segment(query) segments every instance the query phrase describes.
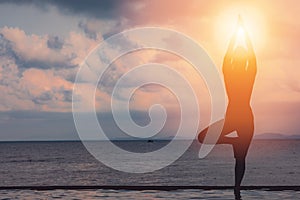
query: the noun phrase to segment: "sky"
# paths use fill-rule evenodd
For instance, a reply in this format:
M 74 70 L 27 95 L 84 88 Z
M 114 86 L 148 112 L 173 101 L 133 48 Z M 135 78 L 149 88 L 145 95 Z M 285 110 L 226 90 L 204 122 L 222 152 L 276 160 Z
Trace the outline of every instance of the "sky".
M 300 2 L 296 0 L 255 1 L 203 1 L 191 0 L 188 4 L 183 1 L 135 0 L 130 1 L 112 0 L 103 1 L 91 0 L 84 1 L 74 0 L 47 0 L 43 1 L 33 0 L 0 0 L 0 89 L 1 93 L 0 104 L 0 140 L 69 140 L 78 139 L 72 115 L 72 93 L 76 75 L 84 59 L 98 44 L 111 36 L 124 30 L 140 27 L 160 27 L 176 30 L 192 38 L 204 48 L 216 65 L 221 76 L 221 67 L 225 52 L 239 14 L 243 17 L 253 43 L 257 58 L 258 70 L 251 103 L 255 118 L 255 134 L 270 133 L 279 133 L 289 135 L 300 135 L 300 127 L 298 121 L 300 117 L 300 56 L 300 33 L 299 10 Z M 152 62 L 168 64 L 179 71 L 190 80 L 198 98 L 203 100 L 201 125 L 200 129 L 206 126 L 210 111 L 206 107 L 208 95 L 203 81 L 189 64 L 177 56 L 154 50 L 145 50 L 127 55 L 112 63 L 111 68 L 106 71 L 106 75 L 97 91 L 96 100 L 99 122 L 105 126 L 111 138 L 122 137 L 107 108 L 110 103 L 112 89 L 121 75 L 137 65 Z M 179 122 L 178 103 L 170 91 L 158 85 L 147 85 L 136 92 L 130 103 L 133 120 L 140 125 L 146 125 L 149 121 L 148 110 L 151 105 L 159 103 L 166 107 L 168 118 L 161 136 L 166 137 L 175 132 Z M 150 78 L 149 74 L 135 75 L 134 80 Z M 174 86 L 181 87 L 173 77 L 160 77 L 170 80 Z M 87 92 L 91 91 L 89 84 L 82 82 L 80 86 Z M 168 41 L 176 45 L 178 41 Z M 129 83 L 124 89 L 131 87 Z

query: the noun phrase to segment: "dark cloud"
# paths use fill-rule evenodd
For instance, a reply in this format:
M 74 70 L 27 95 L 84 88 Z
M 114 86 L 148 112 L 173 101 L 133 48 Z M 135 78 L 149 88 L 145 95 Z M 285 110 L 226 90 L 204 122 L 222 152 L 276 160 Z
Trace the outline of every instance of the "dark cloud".
M 51 101 L 56 100 L 57 100 L 70 103 L 71 101 L 72 103 L 72 90 L 67 90 L 63 88 L 61 88 L 57 90 L 47 91 L 46 91 L 42 93 L 38 96 L 35 96 L 31 95 L 31 99 L 35 104 L 40 105 L 46 105 L 50 103 Z
M 63 100 L 66 102 L 72 102 L 72 91 L 70 90 L 64 90 L 63 92 L 62 90 L 63 96 Z
M 58 50 L 62 49 L 62 48 L 64 44 L 64 43 L 63 39 L 62 39 L 57 36 L 49 36 L 49 38 L 47 42 L 47 44 L 48 48 L 53 49 L 58 49 Z
M 44 92 L 38 96 L 33 98 L 32 101 L 36 104 L 41 105 L 46 104 L 50 103 L 48 102 L 51 101 L 53 97 L 53 94 L 49 91 L 45 91 L 47 92 Z
M 24 59 L 20 56 L 18 56 L 16 60 L 16 64 L 20 67 L 18 68 L 27 68 L 25 69 L 32 68 L 43 69 L 60 68 L 74 68 L 78 66 L 78 65 L 71 64 L 68 59 L 64 61 L 61 62 L 57 61 L 49 61 L 33 59 L 28 60 Z
M 91 39 L 92 39 L 96 40 L 98 35 L 98 31 L 94 29 L 92 29 L 86 24 L 88 23 L 80 22 L 79 21 L 78 27 L 82 29 L 87 37 Z
M 16 59 L 16 55 L 14 51 L 13 50 L 13 43 L 5 38 L 3 34 L 1 32 L 0 35 L 0 56 L 2 57 L 7 56 L 5 57 Z
M 166 24 L 182 22 L 186 23 L 190 16 L 196 17 L 199 12 L 202 14 L 208 14 L 211 12 L 212 8 L 215 3 L 207 3 L 207 1 L 190 1 L 188 4 L 184 1 L 162 0 L 132 0 L 128 1 L 120 0 L 48 0 L 39 1 L 41 0 L 2 0 L 0 3 L 13 3 L 19 5 L 23 5 L 30 4 L 46 11 L 51 6 L 55 6 L 62 14 L 69 15 L 82 15 L 89 18 L 106 19 L 126 19 L 129 26 L 156 24 L 154 25 L 167 23 Z M 218 2 L 218 4 L 225 4 L 223 1 L 222 2 Z
M 126 29 L 127 23 L 124 22 L 120 20 L 112 20 L 107 22 L 107 24 L 103 23 L 101 25 L 101 20 L 92 20 L 88 21 L 81 21 L 78 23 L 78 27 L 83 31 L 88 38 L 95 40 L 100 39 L 98 38 L 99 34 L 105 39 L 115 34 L 119 33 L 123 30 Z
M 0 3 L 23 5 L 33 5 L 41 9 L 46 10 L 47 10 L 49 6 L 53 6 L 57 7 L 60 12 L 64 14 L 69 14 L 84 15 L 89 17 L 100 18 L 112 18 L 117 17 L 121 14 L 118 12 L 119 6 L 119 5 L 123 3 L 125 1 L 119 0 L 64 0 L 42 0 L 44 1 L 36 0 L 1 0 Z
M 16 60 L 16 64 L 17 64 L 19 68 L 26 68 L 24 69 L 30 68 L 45 69 L 49 69 L 53 67 L 55 68 L 55 66 L 56 68 L 58 63 L 50 63 L 42 61 L 34 60 L 25 60 L 21 57 L 18 57 Z
M 55 75 L 60 77 L 64 79 L 69 82 L 73 83 L 75 82 L 78 69 L 79 68 L 70 68 L 66 69 L 58 69 L 54 71 L 54 73 Z
M 120 21 L 118 21 L 114 26 L 109 29 L 111 30 L 102 33 L 102 37 L 105 39 L 115 34 L 119 33 L 127 28 L 128 24 L 124 23 L 123 23 Z

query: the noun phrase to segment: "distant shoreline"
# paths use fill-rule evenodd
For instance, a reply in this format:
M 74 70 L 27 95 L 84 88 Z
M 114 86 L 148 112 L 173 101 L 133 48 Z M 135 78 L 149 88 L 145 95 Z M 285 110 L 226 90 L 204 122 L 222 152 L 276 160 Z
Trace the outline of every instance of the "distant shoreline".
M 0 143 L 19 143 L 42 142 L 64 142 L 106 142 L 110 141 L 115 142 L 148 142 L 148 140 L 141 140 L 135 139 L 137 140 L 119 139 L 114 139 L 112 140 L 87 140 L 83 141 L 79 140 L 6 140 L 0 141 Z M 300 138 L 253 138 L 253 140 L 258 141 L 267 141 L 265 140 L 272 141 L 295 141 L 300 140 Z M 151 139 L 152 142 L 169 142 L 173 140 L 167 139 Z M 189 139 L 178 139 L 175 141 L 189 141 Z M 194 140 L 195 142 L 198 140 Z

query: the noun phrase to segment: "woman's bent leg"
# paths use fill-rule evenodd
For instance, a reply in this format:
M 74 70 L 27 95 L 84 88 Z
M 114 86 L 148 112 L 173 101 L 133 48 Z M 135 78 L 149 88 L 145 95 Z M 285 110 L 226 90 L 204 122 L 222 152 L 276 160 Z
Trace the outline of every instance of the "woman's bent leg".
M 236 138 L 225 137 L 227 135 L 233 131 L 235 131 L 234 130 L 231 125 L 226 121 L 228 120 L 223 119 L 221 120 L 216 122 L 211 125 L 203 130 L 198 134 L 198 141 L 203 144 L 206 136 L 207 136 L 208 131 L 208 129 L 217 130 L 218 130 L 219 126 L 223 124 L 222 132 L 221 133 L 217 141 L 217 144 L 232 144 L 234 143 Z M 210 142 L 209 141 L 205 141 L 205 144 L 210 144 Z M 211 134 L 218 134 L 215 132 L 211 132 Z

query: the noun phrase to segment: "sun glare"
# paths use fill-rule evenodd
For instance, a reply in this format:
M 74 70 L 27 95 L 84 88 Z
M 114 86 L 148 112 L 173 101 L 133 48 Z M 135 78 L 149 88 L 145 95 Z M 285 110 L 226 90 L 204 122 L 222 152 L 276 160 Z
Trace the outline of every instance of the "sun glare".
M 236 38 L 237 36 L 236 46 L 246 46 L 245 37 L 245 32 L 244 28 L 240 26 L 239 28 L 238 26 L 237 34 Z
M 216 41 L 221 48 L 225 51 L 228 45 L 228 43 L 233 34 L 236 30 L 239 14 L 242 18 L 245 26 L 245 30 L 241 27 L 238 28 L 238 34 L 237 32 L 238 41 L 244 45 L 244 41 L 245 31 L 248 33 L 251 40 L 256 51 L 260 51 L 264 47 L 266 26 L 265 27 L 263 12 L 257 8 L 253 6 L 245 5 L 235 5 L 230 7 L 222 9 L 223 11 L 217 16 L 215 26 L 215 30 L 216 36 L 215 34 Z

